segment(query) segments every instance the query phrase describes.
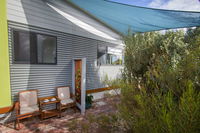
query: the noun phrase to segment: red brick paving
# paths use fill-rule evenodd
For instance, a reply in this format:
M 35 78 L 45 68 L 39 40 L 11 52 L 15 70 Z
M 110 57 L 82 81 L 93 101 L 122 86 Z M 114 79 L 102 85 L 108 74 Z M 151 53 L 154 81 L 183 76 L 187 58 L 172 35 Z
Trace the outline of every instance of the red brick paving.
M 0 133 L 69 133 L 69 127 L 68 123 L 74 120 L 83 120 L 88 115 L 94 115 L 103 114 L 111 112 L 115 110 L 112 105 L 110 101 L 112 101 L 113 100 L 108 100 L 108 98 L 103 100 L 107 104 L 101 106 L 96 104 L 94 104 L 92 108 L 87 110 L 85 116 L 81 115 L 80 112 L 74 113 L 73 110 L 69 110 L 63 113 L 63 117 L 61 118 L 59 118 L 55 117 L 44 120 L 40 120 L 39 118 L 30 118 L 23 121 L 22 122 L 22 129 L 21 129 L 18 131 L 14 129 L 14 123 L 10 123 L 6 125 L 0 125 Z

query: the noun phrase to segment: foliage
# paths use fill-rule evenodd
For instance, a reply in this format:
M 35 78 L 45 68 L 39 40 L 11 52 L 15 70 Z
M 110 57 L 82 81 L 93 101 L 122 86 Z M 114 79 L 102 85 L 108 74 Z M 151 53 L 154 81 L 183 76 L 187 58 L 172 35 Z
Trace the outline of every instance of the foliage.
M 200 113 L 199 115 L 200 107 L 200 93 L 194 90 L 191 82 L 189 82 L 186 90 L 182 94 L 179 101 L 177 101 L 172 91 L 168 91 L 167 93 L 161 93 L 161 91 L 152 93 L 149 93 L 146 89 L 142 88 L 141 90 L 123 88 L 122 97 L 122 103 L 118 106 L 119 112 L 120 117 L 125 123 L 126 132 L 139 132 L 137 133 L 144 132 L 157 133 L 164 132 L 179 133 L 186 132 L 188 133 L 199 132 L 200 128 L 199 126 L 200 122 Z
M 169 31 L 164 34 L 160 34 L 155 32 L 133 35 L 129 35 L 125 37 L 126 48 L 125 49 L 125 67 L 123 73 L 124 85 L 121 86 L 122 90 L 121 103 L 119 107 L 120 116 L 126 123 L 127 132 L 173 132 L 171 133 L 180 132 L 199 132 L 200 130 L 199 123 L 200 125 L 200 83 L 200 49 L 199 44 L 200 36 L 200 32 L 199 28 L 190 30 L 185 34 L 181 31 L 177 31 L 175 32 Z
M 75 90 L 76 100 L 77 102 L 81 103 L 81 70 L 79 69 L 77 69 L 75 76 L 75 88 L 76 92 Z
M 117 113 L 106 116 L 101 116 L 95 120 L 102 132 L 118 132 L 153 133 L 200 133 L 200 56 L 200 28 L 196 28 L 194 29 L 189 29 L 185 35 L 183 31 L 169 31 L 164 34 L 161 34 L 157 32 L 152 32 L 134 35 L 130 34 L 124 37 L 125 47 L 125 59 L 124 68 L 122 72 L 122 79 L 118 79 L 113 81 L 109 81 L 109 85 L 115 85 L 121 88 L 120 104 L 117 104 Z
M 93 102 L 93 96 L 91 95 L 86 95 L 86 103 L 92 104 Z
M 92 95 L 88 95 L 87 93 L 86 98 L 86 109 L 90 108 L 92 106 L 93 100 L 93 96 Z
M 113 117 L 109 116 L 104 116 L 98 122 L 104 131 L 115 132 L 138 132 L 163 133 L 167 132 L 176 133 L 191 133 L 200 132 L 200 83 L 200 33 L 200 28 L 190 29 L 185 35 L 183 31 L 169 31 L 164 34 L 161 34 L 157 32 L 152 32 L 141 34 L 129 35 L 124 37 L 125 45 L 125 61 L 122 80 L 114 80 L 108 84 L 112 84 L 112 82 L 121 88 L 121 102 L 118 106 L 118 113 L 113 115 Z M 113 125 L 118 125 L 117 128 Z

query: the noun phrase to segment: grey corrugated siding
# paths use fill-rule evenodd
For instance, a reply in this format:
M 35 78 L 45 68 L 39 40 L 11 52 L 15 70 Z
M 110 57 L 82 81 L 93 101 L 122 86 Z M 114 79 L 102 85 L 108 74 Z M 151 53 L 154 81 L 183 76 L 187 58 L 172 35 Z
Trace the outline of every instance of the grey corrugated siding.
M 7 12 L 8 20 L 11 21 L 27 24 L 45 28 L 63 32 L 77 35 L 95 39 L 103 41 L 106 41 L 117 44 L 121 43 L 120 39 L 120 36 L 104 26 L 98 22 L 94 20 L 82 12 L 78 10 L 74 9 L 74 8 L 67 4 L 66 0 L 7 0 Z M 50 3 L 60 8 L 62 7 L 60 6 L 64 6 L 65 11 L 71 15 L 84 22 L 89 24 L 97 29 L 106 33 L 114 38 L 118 39 L 114 41 L 103 38 L 93 34 L 81 28 L 67 19 L 65 18 L 50 7 L 46 3 Z
M 72 58 L 81 58 L 86 57 L 87 62 L 86 71 L 86 89 L 92 89 L 104 87 L 101 81 L 103 77 L 100 73 L 101 67 L 96 66 L 97 54 L 97 44 L 108 45 L 114 45 L 109 43 L 92 39 L 64 33 L 54 31 L 41 28 L 34 27 L 12 22 L 9 22 L 9 29 L 8 27 L 9 35 L 9 42 L 10 64 L 11 85 L 12 97 L 15 102 L 18 92 L 23 90 L 32 89 L 39 89 L 39 97 L 56 95 L 55 88 L 59 86 L 71 86 L 72 80 Z M 28 30 L 40 33 L 52 35 L 57 37 L 57 65 L 25 64 L 13 64 L 13 55 L 12 28 L 17 29 Z M 119 67 L 112 67 L 111 71 L 114 71 L 110 73 L 115 73 Z
M 10 64 L 11 86 L 12 96 L 14 101 L 15 100 L 16 94 L 20 91 L 28 89 L 38 89 L 39 91 L 39 96 L 48 96 L 55 95 L 55 87 L 60 86 L 61 86 L 71 85 L 71 70 L 72 46 L 71 48 L 72 42 L 72 35 L 68 34 L 67 36 L 66 34 L 44 29 L 30 27 L 20 24 L 9 23 L 9 36 Z M 53 35 L 57 37 L 57 65 L 41 65 L 19 64 L 14 64 L 13 61 L 12 33 L 11 29 L 14 28 L 33 31 L 46 34 Z
M 9 34 L 9 46 L 10 66 L 11 86 L 12 102 L 18 100 L 17 95 L 21 90 L 38 89 L 39 91 L 39 97 L 49 96 L 56 95 L 55 87 L 60 86 L 71 86 L 72 80 L 72 58 L 85 57 L 87 58 L 86 88 L 89 89 L 93 89 L 103 87 L 105 86 L 102 83 L 103 76 L 101 75 L 101 71 L 107 70 L 103 67 L 96 67 L 97 49 L 97 44 L 108 45 L 121 48 L 120 43 L 119 36 L 97 22 L 93 20 L 83 13 L 71 7 L 65 3 L 66 9 L 70 14 L 89 24 L 102 31 L 117 39 L 116 41 L 111 41 L 92 34 L 84 30 L 72 23 L 56 12 L 49 7 L 44 0 L 7 0 L 7 12 L 9 24 L 8 28 Z M 57 36 L 57 65 L 41 65 L 19 64 L 13 64 L 13 49 L 12 34 L 11 29 L 14 28 L 25 30 L 29 30 L 41 33 Z M 117 71 L 118 67 L 110 66 L 112 72 L 108 73 L 113 74 Z M 57 1 L 51 2 L 57 4 Z M 65 0 L 58 0 L 63 2 Z

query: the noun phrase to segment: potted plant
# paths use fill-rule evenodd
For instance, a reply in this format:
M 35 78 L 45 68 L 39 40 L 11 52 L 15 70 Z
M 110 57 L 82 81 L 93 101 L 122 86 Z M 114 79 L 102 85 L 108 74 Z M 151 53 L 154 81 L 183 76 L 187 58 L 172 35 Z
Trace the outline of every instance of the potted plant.
M 91 95 L 86 95 L 86 109 L 92 108 L 91 107 L 93 102 L 93 96 Z

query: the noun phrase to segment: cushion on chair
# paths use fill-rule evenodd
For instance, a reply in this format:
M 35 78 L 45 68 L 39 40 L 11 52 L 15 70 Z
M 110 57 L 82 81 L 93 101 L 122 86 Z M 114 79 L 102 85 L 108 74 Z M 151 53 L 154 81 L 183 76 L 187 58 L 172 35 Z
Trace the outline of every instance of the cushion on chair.
M 58 93 L 57 91 L 58 95 L 58 98 L 62 100 L 65 99 L 69 99 L 70 97 L 70 88 L 68 87 L 60 87 L 57 89 Z
M 20 92 L 19 97 L 20 107 L 25 107 L 34 106 L 38 104 L 37 101 L 38 103 L 37 98 L 38 100 L 37 95 L 37 91 L 26 91 L 21 93 Z
M 61 104 L 63 105 L 67 105 L 67 104 L 75 102 L 73 100 L 69 98 L 70 99 L 65 99 L 61 100 Z
M 20 107 L 20 114 L 32 113 L 36 111 L 39 111 L 39 109 L 38 105 L 34 105 L 34 106 Z

